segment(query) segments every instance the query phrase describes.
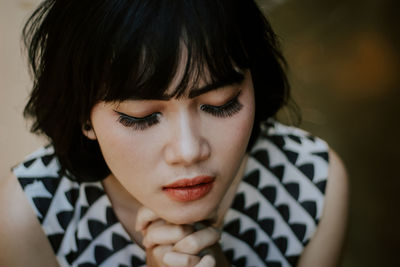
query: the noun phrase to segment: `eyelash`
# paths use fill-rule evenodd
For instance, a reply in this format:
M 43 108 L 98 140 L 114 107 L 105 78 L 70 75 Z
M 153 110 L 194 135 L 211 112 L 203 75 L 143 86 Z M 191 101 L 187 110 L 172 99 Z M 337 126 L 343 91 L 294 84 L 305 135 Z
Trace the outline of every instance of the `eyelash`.
M 238 100 L 238 98 L 240 94 L 240 91 L 235 97 L 226 103 L 220 106 L 204 105 L 201 106 L 200 109 L 216 117 L 223 118 L 230 117 L 237 113 L 241 110 L 243 106 Z
M 230 117 L 237 113 L 242 109 L 243 105 L 239 102 L 238 98 L 240 94 L 240 91 L 235 97 L 226 103 L 220 106 L 205 105 L 201 105 L 200 109 L 203 111 L 208 113 L 215 117 L 222 118 Z M 161 113 L 157 112 L 153 113 L 148 116 L 140 118 L 132 117 L 122 113 L 116 111 L 119 115 L 118 122 L 122 124 L 123 126 L 132 128 L 134 130 L 144 130 L 158 123 Z
M 126 127 L 130 127 L 134 130 L 144 130 L 158 123 L 159 119 L 160 113 L 153 113 L 148 116 L 141 118 L 132 117 L 116 111 L 119 115 L 118 122 L 122 124 L 122 125 Z

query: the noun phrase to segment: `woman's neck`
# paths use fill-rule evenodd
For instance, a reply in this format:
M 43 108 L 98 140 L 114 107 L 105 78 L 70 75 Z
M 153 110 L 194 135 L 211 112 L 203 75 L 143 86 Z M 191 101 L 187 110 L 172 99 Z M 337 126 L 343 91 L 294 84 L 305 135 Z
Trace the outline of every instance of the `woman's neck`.
M 137 213 L 140 208 L 143 205 L 133 197 L 120 183 L 112 173 L 107 178 L 102 181 L 103 186 L 106 193 L 112 205 L 115 214 L 120 222 L 132 239 L 137 244 L 144 249 L 144 247 L 142 244 L 142 234 L 136 231 L 135 228 Z
M 212 225 L 215 227 L 221 229 L 223 225 L 225 215 L 228 210 L 231 206 L 239 185 L 243 177 L 246 167 L 248 159 L 248 154 L 245 154 L 236 175 L 221 202 L 221 203 L 218 209 L 218 213 L 216 222 Z

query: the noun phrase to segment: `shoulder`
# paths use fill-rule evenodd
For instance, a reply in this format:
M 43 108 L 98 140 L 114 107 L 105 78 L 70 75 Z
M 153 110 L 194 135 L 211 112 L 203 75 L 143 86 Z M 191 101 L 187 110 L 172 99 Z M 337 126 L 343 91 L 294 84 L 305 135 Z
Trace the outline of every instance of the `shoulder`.
M 337 200 L 333 202 L 335 203 L 342 202 L 347 200 L 349 188 L 348 176 L 343 162 L 341 159 L 333 149 L 330 149 L 329 152 L 330 161 L 329 176 L 327 188 L 327 199 L 328 201 L 326 205 L 329 205 L 330 200 Z
M 340 262 L 343 244 L 345 239 L 348 211 L 348 205 L 349 185 L 347 173 L 343 163 L 339 156 L 330 148 L 329 153 L 330 162 L 329 175 L 326 190 L 326 195 L 322 217 L 318 228 L 310 242 L 307 246 L 299 262 L 299 266 L 338 266 Z
M 54 254 L 48 241 L 27 199 L 24 194 L 22 189 L 15 175 L 11 174 L 9 177 L 1 178 L 0 183 L 0 248 L 2 252 L 0 255 L 0 266 L 57 266 Z
M 41 179 L 45 180 L 49 177 L 56 177 L 59 170 L 59 165 L 55 157 L 52 147 L 43 147 L 28 155 L 23 162 L 13 168 L 13 172 L 7 177 L 0 177 L 0 249 L 8 253 L 1 253 L 0 260 L 0 266 L 57 266 L 53 250 L 42 228 L 38 219 L 38 212 L 39 208 L 35 206 L 34 201 L 35 194 L 43 195 L 45 186 L 37 180 Z M 53 183 L 49 186 L 55 186 Z M 43 201 L 37 201 L 38 204 Z
M 347 173 L 344 165 L 341 159 L 338 155 L 324 140 L 296 127 L 284 125 L 276 121 L 270 120 L 265 124 L 262 132 L 263 136 L 260 140 L 267 140 L 285 155 L 288 161 L 302 172 L 325 194 L 324 198 L 321 222 L 323 221 L 323 225 L 318 228 L 323 228 L 326 223 L 335 221 L 333 217 L 340 214 L 340 218 L 345 218 L 347 210 L 348 194 L 349 189 Z
M 37 150 L 33 153 L 26 157 L 24 161 L 12 169 L 12 170 L 24 193 L 40 221 L 42 223 L 44 219 L 51 205 L 50 205 L 55 198 L 57 190 L 62 186 L 68 190 L 68 188 L 73 188 L 74 181 L 68 179 L 64 179 L 68 177 L 61 171 L 61 167 L 52 147 L 44 147 Z
M 260 136 L 252 149 L 250 154 L 267 169 L 275 175 L 280 183 L 286 186 L 291 183 L 297 183 L 302 194 L 306 193 L 315 197 L 315 202 L 317 211 L 315 218 L 318 222 L 322 212 L 324 198 L 330 167 L 330 159 L 329 146 L 324 140 L 313 135 L 308 132 L 296 127 L 285 125 L 274 120 L 269 120 L 263 124 Z
M 272 120 L 263 125 L 261 135 L 252 152 L 254 155 L 265 153 L 267 156 L 262 157 L 258 155 L 260 160 L 266 157 L 267 167 L 273 170 L 282 165 L 286 169 L 280 180 L 285 186 L 290 180 L 288 174 L 290 169 L 296 169 L 300 172 L 291 172 L 291 180 L 297 173 L 297 177 L 305 177 L 298 180 L 298 184 L 304 188 L 312 182 L 313 186 L 307 188 L 314 190 L 303 190 L 308 193 L 307 198 L 314 197 L 318 206 L 318 210 L 316 218 L 319 223 L 310 241 L 303 251 L 299 261 L 299 266 L 335 266 L 339 263 L 346 230 L 349 187 L 347 173 L 344 165 L 342 161 L 335 151 L 331 149 L 325 141 L 301 129 L 292 126 L 288 126 Z

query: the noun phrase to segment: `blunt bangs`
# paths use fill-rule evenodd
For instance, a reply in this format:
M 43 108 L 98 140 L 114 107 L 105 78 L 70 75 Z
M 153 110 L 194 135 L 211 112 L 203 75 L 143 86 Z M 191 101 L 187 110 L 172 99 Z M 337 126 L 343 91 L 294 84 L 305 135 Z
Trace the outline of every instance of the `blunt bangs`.
M 236 75 L 241 70 L 249 68 L 249 62 L 246 49 L 239 31 L 239 27 L 235 25 L 240 20 L 236 13 L 229 12 L 217 1 L 156 1 L 148 1 L 145 7 L 148 12 L 130 7 L 129 15 L 120 14 L 126 19 L 116 26 L 117 31 L 110 29 L 110 33 L 105 33 L 105 36 L 112 35 L 111 46 L 113 58 L 103 58 L 105 72 L 103 82 L 104 86 L 99 99 L 106 101 L 122 101 L 128 99 L 167 99 L 173 97 L 182 97 L 187 90 L 194 89 L 200 80 L 204 80 L 208 83 L 214 83 L 226 80 Z M 173 91 L 167 94 L 166 92 L 177 75 L 179 75 L 179 82 L 174 86 Z M 143 15 L 138 15 L 139 10 Z M 101 54 L 111 54 L 106 52 Z
M 190 90 L 196 90 L 200 82 L 216 84 L 235 79 L 245 70 L 250 69 L 255 91 L 256 114 L 254 126 L 248 148 L 250 149 L 258 136 L 260 122 L 276 114 L 279 108 L 286 104 L 289 96 L 289 87 L 284 69 L 286 64 L 271 26 L 253 0 L 46 0 L 34 12 L 25 25 L 23 35 L 34 80 L 32 92 L 24 111 L 25 117 L 33 119 L 31 131 L 48 136 L 64 171 L 79 181 L 96 181 L 105 178 L 110 172 L 97 142 L 88 139 L 82 132 L 83 125 L 90 121 L 90 113 L 94 105 L 100 101 L 117 102 L 129 99 L 164 99 L 184 97 Z

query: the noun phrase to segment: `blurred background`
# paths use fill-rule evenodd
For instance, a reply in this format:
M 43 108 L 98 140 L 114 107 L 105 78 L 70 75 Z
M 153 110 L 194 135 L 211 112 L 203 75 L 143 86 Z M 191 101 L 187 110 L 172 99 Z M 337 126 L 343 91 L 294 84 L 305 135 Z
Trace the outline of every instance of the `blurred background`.
M 345 245 L 343 267 L 358 266 L 399 266 L 400 230 L 400 202 L 399 198 L 400 176 L 397 169 L 400 165 L 400 28 L 400 1 L 390 0 L 282 0 L 278 1 L 258 0 L 280 38 L 290 69 L 290 76 L 294 99 L 302 111 L 302 127 L 323 138 L 336 150 L 346 164 L 350 178 L 351 188 L 350 218 L 347 241 Z
M 325 139 L 339 153 L 346 165 L 350 176 L 351 190 L 350 220 L 342 267 L 398 266 L 398 252 L 400 240 L 400 202 L 397 196 L 400 192 L 400 179 L 397 168 L 400 163 L 400 125 L 398 117 L 400 113 L 400 18 L 400 1 L 391 0 L 258 0 L 259 5 L 267 15 L 280 39 L 290 67 L 289 72 L 294 100 L 301 109 L 302 121 L 300 126 Z M 40 0 L 0 0 L 0 177 L 8 175 L 10 167 L 17 163 L 29 152 L 43 144 L 44 140 L 29 134 L 28 123 L 24 121 L 21 114 L 31 85 L 20 43 L 20 34 L 23 22 Z

